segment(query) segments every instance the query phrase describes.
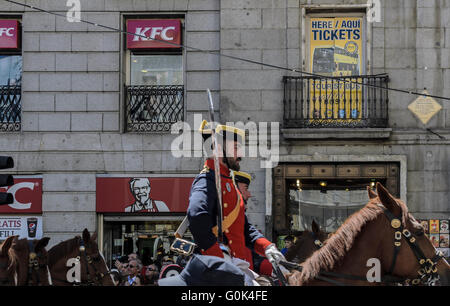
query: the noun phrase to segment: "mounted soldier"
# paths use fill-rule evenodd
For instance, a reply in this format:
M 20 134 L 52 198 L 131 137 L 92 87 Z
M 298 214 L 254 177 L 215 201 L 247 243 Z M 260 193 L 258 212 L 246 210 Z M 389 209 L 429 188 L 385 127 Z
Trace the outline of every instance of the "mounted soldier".
M 218 158 L 220 165 L 220 186 L 216 186 L 214 155 L 206 160 L 203 169 L 195 179 L 191 188 L 187 213 L 189 228 L 202 255 L 224 257 L 224 250 L 229 251 L 229 255 L 246 261 L 250 264 L 250 269 L 253 269 L 252 256 L 248 249 L 253 250 L 258 254 L 266 257 L 272 261 L 278 262 L 284 258 L 280 251 L 253 226 L 248 221 L 245 215 L 245 203 L 233 177 L 233 171 L 240 171 L 241 149 L 245 139 L 245 131 L 234 127 L 223 125 L 217 125 L 215 131 L 218 143 L 216 152 L 220 152 Z M 205 141 L 212 136 L 212 129 L 205 129 L 208 124 L 204 119 L 199 130 Z M 218 196 L 219 189 L 222 197 L 221 207 L 223 212 L 222 229 L 218 228 Z

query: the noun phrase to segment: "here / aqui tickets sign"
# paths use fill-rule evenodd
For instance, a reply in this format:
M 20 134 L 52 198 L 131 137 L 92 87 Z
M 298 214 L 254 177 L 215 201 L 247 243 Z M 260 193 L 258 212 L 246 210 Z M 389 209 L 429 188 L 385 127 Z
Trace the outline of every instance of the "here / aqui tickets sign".
M 189 202 L 189 196 L 194 177 L 96 177 L 96 211 L 104 213 L 106 212 L 123 213 L 139 213 L 186 212 Z
M 309 28 L 310 55 L 309 64 L 310 72 L 331 77 L 340 77 L 357 76 L 363 74 L 363 17 L 310 17 Z M 362 89 L 361 85 L 338 81 L 333 82 L 329 79 L 324 79 L 309 83 L 311 84 L 309 90 L 312 102 L 309 111 L 310 118 L 329 118 L 346 120 L 350 120 L 360 119 L 362 115 Z M 351 81 L 361 83 L 363 79 L 355 78 Z

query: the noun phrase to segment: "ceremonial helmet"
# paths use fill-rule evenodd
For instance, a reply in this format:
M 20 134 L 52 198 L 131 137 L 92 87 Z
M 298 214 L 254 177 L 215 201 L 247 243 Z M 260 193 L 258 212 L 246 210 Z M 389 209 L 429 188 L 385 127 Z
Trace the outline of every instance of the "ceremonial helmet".
M 215 133 L 220 136 L 223 140 L 230 139 L 235 139 L 233 140 L 240 142 L 238 143 L 244 144 L 245 138 L 245 131 L 241 129 L 232 126 L 222 125 L 220 125 L 220 124 L 216 126 Z M 212 131 L 209 123 L 205 120 L 203 120 L 198 131 L 199 131 L 201 135 L 202 133 L 203 141 L 206 141 L 212 135 Z
M 248 173 L 241 171 L 234 171 L 234 179 L 236 183 L 243 183 L 249 185 L 250 185 L 251 179 L 251 175 Z

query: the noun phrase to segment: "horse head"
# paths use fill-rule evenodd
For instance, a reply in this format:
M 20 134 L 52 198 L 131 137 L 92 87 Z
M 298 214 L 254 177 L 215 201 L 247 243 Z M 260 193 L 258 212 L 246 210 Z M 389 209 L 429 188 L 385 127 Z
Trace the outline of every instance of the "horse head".
M 16 255 L 11 248 L 11 246 L 14 240 L 17 239 L 17 236 L 10 236 L 1 244 L 0 249 L 0 285 L 17 285 L 17 259 Z
M 297 263 L 300 263 L 307 259 L 309 256 L 322 246 L 322 244 L 327 238 L 327 234 L 321 230 L 319 225 L 313 219 L 311 226 L 311 231 L 307 230 L 302 233 L 296 240 L 293 246 L 287 251 L 286 256 L 286 260 Z
M 51 238 L 45 237 L 41 239 L 29 240 L 25 238 L 23 239 L 14 239 L 11 248 L 17 256 L 18 268 L 18 276 L 17 285 L 33 285 L 46 286 L 53 285 L 47 263 L 48 261 L 48 254 L 45 248 Z
M 83 230 L 82 237 L 78 236 L 61 242 L 53 247 L 49 250 L 49 267 L 54 283 L 60 285 L 103 285 L 112 286 L 116 285 L 112 277 L 101 252 L 99 251 L 97 241 L 97 235 L 95 232 L 91 235 L 87 229 Z
M 401 200 L 395 198 L 378 182 L 376 187 L 380 203 L 384 206 L 386 215 L 388 216 L 386 226 L 388 230 L 384 235 L 386 238 L 383 247 L 383 253 L 382 258 L 387 258 L 388 260 L 383 261 L 385 271 L 394 276 L 402 278 L 415 285 L 422 284 L 428 285 L 433 284 L 439 279 L 441 284 L 448 285 L 450 278 L 450 266 L 440 253 L 436 249 L 424 233 L 424 229 L 420 223 L 407 211 L 406 206 Z M 394 236 L 395 242 L 391 243 Z
M 303 262 L 301 272 L 296 271 L 290 276 L 289 281 L 293 285 L 316 284 L 356 284 L 360 285 L 391 284 L 434 285 L 440 283 L 444 285 L 448 284 L 450 267 L 440 252 L 436 251 L 431 242 L 425 235 L 422 227 L 408 211 L 406 204 L 399 199 L 395 199 L 381 184 L 376 184 L 377 195 L 368 188 L 369 202 L 364 207 L 350 216 L 339 228 L 336 232 L 327 239 L 324 245 Z

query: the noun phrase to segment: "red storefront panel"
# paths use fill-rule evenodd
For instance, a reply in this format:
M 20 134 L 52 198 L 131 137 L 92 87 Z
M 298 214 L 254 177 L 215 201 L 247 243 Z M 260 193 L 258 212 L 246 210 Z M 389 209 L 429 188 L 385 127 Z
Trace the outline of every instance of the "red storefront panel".
M 0 214 L 11 213 L 17 214 L 18 213 L 34 214 L 38 214 L 42 213 L 42 178 L 14 178 L 14 185 L 7 187 L 0 187 L 0 192 L 8 192 L 13 194 L 14 198 L 14 203 L 7 205 L 0 205 Z
M 96 177 L 96 212 L 115 212 L 119 213 L 134 212 L 186 212 L 189 201 L 189 193 L 194 178 L 160 177 L 137 178 L 129 177 Z

